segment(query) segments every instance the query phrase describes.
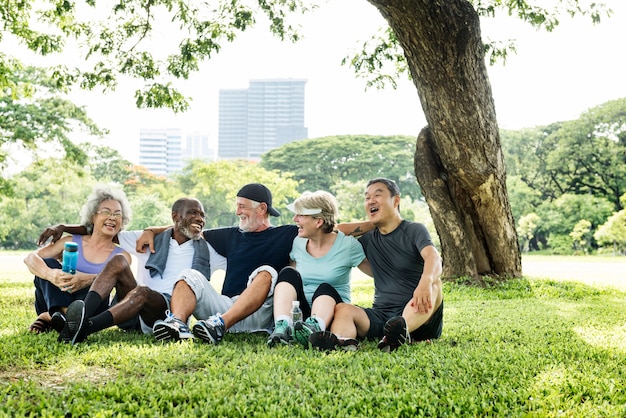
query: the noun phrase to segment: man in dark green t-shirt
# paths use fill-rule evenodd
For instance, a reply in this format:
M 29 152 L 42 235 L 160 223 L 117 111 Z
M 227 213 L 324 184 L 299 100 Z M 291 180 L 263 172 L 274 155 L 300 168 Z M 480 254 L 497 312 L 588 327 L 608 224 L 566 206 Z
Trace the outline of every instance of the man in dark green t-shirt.
M 374 277 L 375 290 L 373 308 L 363 308 L 345 303 L 337 304 L 331 330 L 313 334 L 310 339 L 313 346 L 323 350 L 334 349 L 338 346 L 347 349 L 356 349 L 358 345 L 356 338 L 380 339 L 378 346 L 382 351 L 393 351 L 405 342 L 426 340 L 440 337 L 442 330 L 443 307 L 442 284 L 440 278 L 442 271 L 441 257 L 432 242 L 429 233 L 423 224 L 402 220 L 399 209 L 400 193 L 397 185 L 388 179 L 380 178 L 369 181 L 365 193 L 365 208 L 368 218 L 376 228 L 360 237 L 370 268 L 366 273 Z

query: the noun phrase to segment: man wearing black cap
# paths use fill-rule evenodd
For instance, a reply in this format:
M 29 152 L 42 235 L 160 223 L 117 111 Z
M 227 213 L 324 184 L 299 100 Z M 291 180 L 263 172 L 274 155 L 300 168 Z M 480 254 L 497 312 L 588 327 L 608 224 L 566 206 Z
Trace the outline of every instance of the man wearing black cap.
M 186 278 L 175 285 L 170 304 L 170 315 L 165 320 L 156 322 L 153 329 L 156 338 L 160 340 L 177 340 L 187 334 L 189 318 L 193 315 L 198 321 L 192 329 L 194 335 L 209 344 L 219 343 L 227 329 L 231 332 L 249 332 L 272 329 L 273 323 L 273 292 L 279 270 L 289 265 L 289 254 L 298 231 L 297 225 L 271 226 L 270 216 L 280 216 L 279 212 L 272 206 L 272 193 L 263 184 L 253 183 L 242 187 L 237 194 L 236 213 L 239 218 L 239 226 L 204 230 L 205 240 L 221 255 L 227 258 L 227 267 L 221 295 L 217 293 L 208 281 Z M 347 236 L 356 233 L 355 224 L 337 225 Z M 153 234 L 147 233 L 145 243 L 149 245 Z
M 181 280 L 175 285 L 170 306 L 170 316 L 164 320 L 155 322 L 153 330 L 158 340 L 180 339 L 192 314 L 199 320 L 193 328 L 193 335 L 209 343 L 219 343 L 227 329 L 236 332 L 254 331 L 269 328 L 272 324 L 272 294 L 278 271 L 288 263 L 288 255 L 297 230 L 293 225 L 277 227 L 272 227 L 269 216 L 281 215 L 272 205 L 272 194 L 263 184 L 254 183 L 245 185 L 237 194 L 236 213 L 239 218 L 239 227 L 218 228 L 204 231 L 204 237 L 217 252 L 227 258 L 227 267 L 221 295 L 216 292 L 208 281 L 196 280 Z

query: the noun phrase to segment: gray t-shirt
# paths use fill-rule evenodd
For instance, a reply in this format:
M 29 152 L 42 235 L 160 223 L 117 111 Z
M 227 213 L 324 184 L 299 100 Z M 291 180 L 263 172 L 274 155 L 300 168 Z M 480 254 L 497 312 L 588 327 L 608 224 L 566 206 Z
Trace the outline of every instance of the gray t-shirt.
M 375 290 L 373 308 L 380 309 L 402 309 L 412 297 L 423 272 L 424 261 L 419 252 L 427 246 L 433 245 L 429 232 L 423 224 L 403 220 L 401 224 L 391 233 L 384 235 L 377 228 L 363 235 L 360 239 L 374 276 Z

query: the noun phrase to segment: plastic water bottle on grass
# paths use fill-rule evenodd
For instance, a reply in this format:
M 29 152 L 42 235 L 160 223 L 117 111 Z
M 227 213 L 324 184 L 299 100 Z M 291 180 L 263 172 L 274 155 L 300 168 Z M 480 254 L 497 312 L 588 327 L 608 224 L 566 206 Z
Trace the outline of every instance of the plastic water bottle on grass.
M 291 310 L 292 326 L 297 322 L 302 320 L 302 312 L 300 306 L 300 302 L 298 301 L 293 301 Z M 293 334 L 293 328 L 292 330 L 292 336 Z

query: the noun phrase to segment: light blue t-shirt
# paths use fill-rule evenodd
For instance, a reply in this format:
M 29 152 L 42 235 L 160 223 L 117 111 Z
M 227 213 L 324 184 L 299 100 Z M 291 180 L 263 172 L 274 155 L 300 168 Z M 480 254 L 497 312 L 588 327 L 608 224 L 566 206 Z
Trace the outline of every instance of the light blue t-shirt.
M 307 301 L 311 304 L 313 295 L 320 284 L 327 283 L 336 289 L 344 302 L 350 302 L 350 277 L 351 269 L 359 265 L 365 257 L 362 246 L 358 240 L 339 231 L 336 240 L 328 253 L 321 257 L 315 258 L 306 251 L 306 246 L 308 239 L 299 237 L 294 239 L 290 258 L 296 262 L 296 268 L 302 277 L 304 290 Z

